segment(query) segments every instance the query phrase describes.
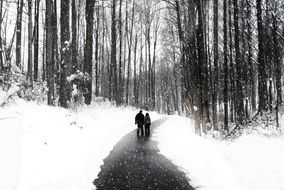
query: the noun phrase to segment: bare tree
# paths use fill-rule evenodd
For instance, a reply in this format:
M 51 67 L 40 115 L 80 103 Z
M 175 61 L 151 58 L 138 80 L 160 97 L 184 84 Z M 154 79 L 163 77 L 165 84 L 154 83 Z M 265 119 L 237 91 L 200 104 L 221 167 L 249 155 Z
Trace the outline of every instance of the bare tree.
M 259 111 L 266 111 L 267 109 L 268 92 L 267 91 L 267 76 L 266 72 L 265 53 L 265 48 L 264 46 L 265 38 L 263 26 L 262 11 L 262 1 L 260 0 L 256 0 L 257 17 L 258 35 L 258 50 L 259 48 L 258 56 L 258 60 L 259 64 L 258 69 L 259 76 L 258 77 L 258 86 L 259 106 Z
M 39 12 L 40 0 L 35 0 L 35 4 L 34 11 L 35 9 L 34 16 L 34 23 L 35 21 L 34 30 L 34 81 L 37 81 L 38 79 L 38 68 L 39 52 Z
M 70 7 L 69 0 L 61 0 L 61 17 L 60 21 L 61 25 L 61 53 L 60 74 L 60 83 L 59 98 L 59 102 L 61 106 L 66 108 L 68 107 L 68 103 L 70 99 L 70 87 L 67 80 L 67 77 L 69 73 L 70 63 L 70 39 L 69 18 L 69 11 Z
M 97 21 L 96 23 L 95 40 L 95 96 L 98 97 L 99 95 L 99 37 L 100 21 L 100 7 L 97 7 L 96 12 L 96 17 Z
M 76 0 L 72 0 L 72 54 L 71 52 L 72 58 L 71 62 L 72 64 L 72 73 L 75 73 L 77 71 L 78 67 L 78 59 L 77 42 L 77 13 Z
M 47 78 L 48 94 L 48 105 L 53 105 L 54 99 L 54 68 L 53 49 L 53 15 L 54 13 L 52 0 L 46 0 L 46 24 L 46 44 L 45 42 L 46 48 L 46 60 Z
M 86 23 L 87 21 L 86 30 L 86 38 L 85 53 L 84 70 L 84 74 L 88 76 L 87 84 L 86 85 L 85 83 L 87 92 L 84 94 L 85 98 L 85 103 L 89 105 L 90 103 L 91 105 L 92 97 L 92 69 L 93 63 L 92 65 L 93 45 L 93 30 L 94 10 L 94 1 L 92 0 L 87 0 L 86 3 Z
M 112 93 L 111 91 L 112 96 L 111 97 L 117 102 L 118 98 L 119 100 L 118 88 L 118 84 L 117 69 L 116 50 L 116 42 L 117 38 L 116 31 L 116 0 L 112 0 L 112 11 L 111 22 L 112 20 L 111 29 L 111 61 L 110 72 L 111 76 L 110 79 L 110 83 L 112 86 Z
M 227 9 L 227 0 L 224 0 L 223 8 L 224 10 L 223 14 L 224 16 L 224 20 L 223 18 L 224 24 L 224 29 L 223 27 L 224 33 L 224 67 L 224 95 L 223 93 L 224 99 L 224 130 L 227 131 L 229 130 L 228 121 L 229 123 L 228 112 L 228 76 L 229 72 L 228 65 L 228 43 L 227 20 L 228 20 L 227 17 L 228 14 Z
M 243 100 L 244 98 L 242 84 L 242 64 L 240 50 L 240 37 L 239 32 L 240 34 L 239 25 L 239 9 L 238 0 L 233 0 L 234 10 L 234 19 L 235 39 L 235 51 L 236 57 L 236 68 L 237 80 L 236 78 L 237 83 L 236 96 L 237 121 L 240 125 L 242 123 L 244 116 L 244 107 Z
M 16 22 L 17 27 L 16 42 L 16 64 L 20 69 L 21 67 L 21 55 L 22 47 L 21 49 L 22 43 L 22 19 L 23 9 L 24 1 L 22 0 L 18 0 L 17 18 L 17 24 Z M 1 38 L 0 40 L 1 42 Z
M 32 49 L 33 43 L 33 33 L 32 12 L 32 0 L 28 0 L 28 71 L 27 78 L 32 85 L 33 81 L 33 71 L 32 67 L 33 63 L 33 53 Z
M 218 72 L 219 64 L 219 47 L 218 49 L 219 41 L 219 31 L 218 33 L 219 25 L 218 27 L 219 19 L 219 9 L 218 0 L 214 0 L 214 24 L 214 40 L 213 44 L 214 58 L 214 66 L 213 77 L 214 77 L 213 81 L 214 85 L 213 83 L 212 104 L 213 124 L 213 126 L 214 130 L 218 130 L 218 123 L 217 108 L 218 101 L 219 81 L 219 70 Z M 225 6 L 224 8 L 224 27 L 225 25 L 225 18 L 227 13 L 225 10 Z M 225 5 L 225 1 L 227 0 L 224 0 L 224 5 Z M 225 38 L 225 33 L 224 36 Z

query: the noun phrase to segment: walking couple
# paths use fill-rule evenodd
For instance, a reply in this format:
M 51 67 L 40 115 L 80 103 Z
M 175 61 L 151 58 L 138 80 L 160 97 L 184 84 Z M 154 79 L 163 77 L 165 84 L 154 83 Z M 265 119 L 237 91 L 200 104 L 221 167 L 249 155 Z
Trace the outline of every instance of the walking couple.
M 150 134 L 150 130 L 151 120 L 149 114 L 150 113 L 146 113 L 145 118 L 142 112 L 142 110 L 140 110 L 140 112 L 136 115 L 135 120 L 135 125 L 136 123 L 138 127 L 137 132 L 137 136 L 139 136 L 139 132 L 141 131 L 141 136 L 144 136 L 144 133 L 143 126 L 145 126 L 145 135 L 148 137 Z

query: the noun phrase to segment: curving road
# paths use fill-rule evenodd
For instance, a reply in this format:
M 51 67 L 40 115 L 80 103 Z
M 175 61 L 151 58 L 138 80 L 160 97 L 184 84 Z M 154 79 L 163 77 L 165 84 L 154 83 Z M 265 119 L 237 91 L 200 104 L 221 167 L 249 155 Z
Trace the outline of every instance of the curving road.
M 193 190 L 194 188 L 189 184 L 189 180 L 184 173 L 179 170 L 170 160 L 160 154 L 158 149 L 157 142 L 150 137 L 137 138 L 136 130 L 134 130 L 121 139 L 110 153 L 108 157 L 104 159 L 104 165 L 101 166 L 101 170 L 97 179 L 94 180 L 94 184 L 98 190 L 144 190 L 148 189 L 161 190 Z M 167 119 L 165 118 L 152 122 L 151 132 L 165 121 Z

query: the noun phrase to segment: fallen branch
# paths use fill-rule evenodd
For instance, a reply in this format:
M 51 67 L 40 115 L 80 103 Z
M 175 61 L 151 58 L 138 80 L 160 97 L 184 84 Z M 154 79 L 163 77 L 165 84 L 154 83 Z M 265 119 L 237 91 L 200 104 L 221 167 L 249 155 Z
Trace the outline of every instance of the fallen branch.
M 3 107 L 11 97 L 21 89 L 21 87 L 20 89 L 17 85 L 17 87 L 13 88 L 10 89 L 7 93 L 1 101 L 0 99 L 0 106 Z
M 258 115 L 259 117 L 260 112 L 258 111 L 252 118 L 243 124 L 237 124 L 234 129 L 227 134 L 224 138 L 225 141 L 228 137 L 229 137 L 236 134 L 234 133 L 242 127 L 240 126 L 247 126 L 247 125 L 252 123 L 257 117 Z
M 0 120 L 11 119 L 18 119 L 15 117 L 7 117 L 3 118 L 0 118 Z

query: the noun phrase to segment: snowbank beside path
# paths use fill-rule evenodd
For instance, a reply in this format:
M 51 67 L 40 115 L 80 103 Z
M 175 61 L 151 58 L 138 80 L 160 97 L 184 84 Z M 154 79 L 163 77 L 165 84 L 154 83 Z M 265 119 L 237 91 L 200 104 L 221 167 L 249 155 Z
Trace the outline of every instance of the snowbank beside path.
M 0 109 L 0 189 L 11 190 L 73 190 L 84 189 L 89 190 L 94 189 L 92 182 L 97 176 L 103 163 L 103 159 L 107 156 L 117 142 L 125 135 L 136 128 L 134 124 L 134 117 L 138 110 L 127 108 L 115 108 L 109 103 L 99 103 L 89 107 L 84 107 L 76 112 L 72 112 L 65 109 L 30 103 L 21 100 L 17 100 L 17 104 Z M 152 114 L 154 119 L 160 116 Z
M 103 163 L 103 159 L 108 156 L 114 145 L 125 135 L 136 128 L 134 124 L 134 118 L 138 110 L 130 108 L 115 108 L 109 103 L 101 102 L 89 107 L 83 107 L 76 111 L 70 111 L 57 107 L 52 107 L 30 103 L 18 99 L 16 104 L 0 109 L 0 190 L 63 190 L 94 189 L 92 182 L 97 176 Z M 192 185 L 202 190 L 265 190 L 269 189 L 278 190 L 284 189 L 284 163 L 284 137 L 274 137 L 269 138 L 256 135 L 245 135 L 232 142 L 228 142 L 202 138 L 193 134 L 191 120 L 176 116 L 170 116 L 156 131 L 154 137 L 158 140 L 161 153 L 170 159 L 184 171 L 191 180 Z M 162 118 L 159 114 L 150 113 L 152 120 Z M 281 118 L 282 124 L 284 124 L 284 118 Z
M 232 142 L 227 142 L 201 138 L 193 134 L 192 124 L 189 119 L 176 116 L 171 116 L 156 132 L 155 137 L 159 143 L 158 145 L 162 154 L 166 156 L 170 159 L 184 171 L 191 180 L 191 184 L 201 190 L 265 190 L 269 189 L 280 190 L 284 190 L 284 177 L 283 173 L 284 169 L 284 137 L 276 137 L 270 138 L 253 135 L 246 135 Z

